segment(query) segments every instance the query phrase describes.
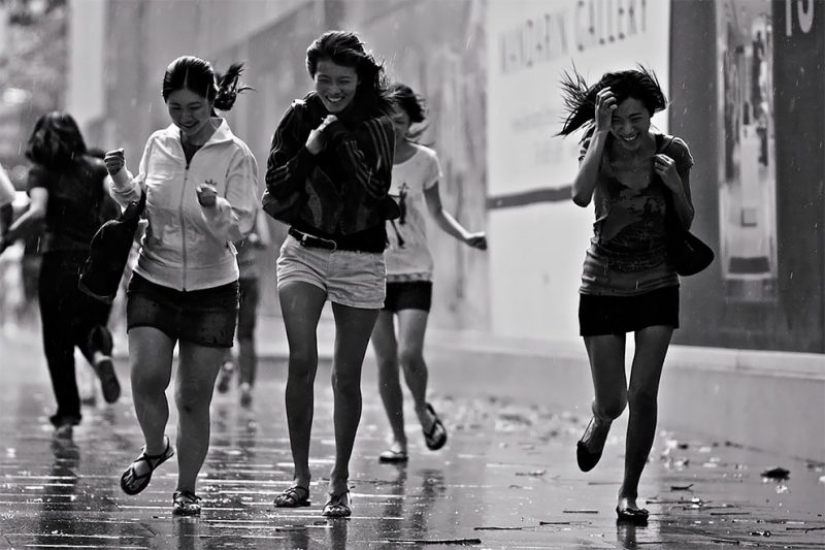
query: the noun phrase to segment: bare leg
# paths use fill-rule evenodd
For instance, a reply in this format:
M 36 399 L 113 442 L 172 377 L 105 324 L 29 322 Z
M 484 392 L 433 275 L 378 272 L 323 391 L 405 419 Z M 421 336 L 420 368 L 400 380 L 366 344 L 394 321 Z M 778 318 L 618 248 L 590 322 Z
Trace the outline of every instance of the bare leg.
M 628 398 L 630 413 L 627 436 L 624 480 L 619 492 L 619 505 L 632 509 L 637 509 L 638 484 L 654 440 L 657 422 L 657 396 L 664 361 L 673 331 L 671 326 L 653 326 L 637 331 L 635 336 L 636 348 L 632 366 Z
M 173 353 L 175 342 L 160 330 L 150 327 L 138 327 L 130 330 L 128 334 L 131 365 L 131 383 L 133 400 L 137 418 L 145 439 L 145 452 L 149 455 L 160 455 L 166 450 L 166 442 L 164 435 L 169 415 L 169 409 L 165 391 L 171 379 Z M 149 463 L 142 461 L 135 464 L 135 475 L 142 475 L 150 470 Z
M 336 447 L 335 463 L 330 475 L 329 492 L 336 495 L 343 493 L 347 490 L 347 483 L 349 476 L 349 464 L 360 419 L 362 406 L 360 385 L 363 360 L 378 313 L 378 309 L 363 309 L 349 307 L 333 303 L 336 332 L 332 370 L 332 383 L 334 398 L 334 410 L 333 417 Z
M 379 313 L 373 330 L 371 339 L 377 360 L 379 392 L 392 430 L 394 442 L 391 449 L 398 453 L 407 453 L 407 439 L 404 431 L 403 396 L 400 380 L 400 374 L 398 358 L 398 346 L 395 335 L 393 313 L 382 309 Z
M 428 317 L 428 312 L 422 310 L 406 309 L 399 312 L 399 361 L 403 370 L 406 383 L 412 395 L 415 410 L 424 432 L 429 432 L 435 420 L 428 409 L 426 396 L 428 381 L 428 370 L 423 355 L 424 341 Z
M 162 453 L 165 449 L 164 434 L 169 415 L 168 402 L 164 393 L 171 379 L 173 353 L 175 342 L 160 330 L 150 327 L 138 327 L 129 331 L 129 352 L 131 360 L 131 383 L 136 415 L 146 442 L 146 453 L 152 455 Z
M 225 348 L 206 347 L 182 341 L 180 347 L 179 367 L 177 372 L 175 388 L 175 399 L 178 411 L 178 434 L 177 441 L 179 476 L 176 490 L 195 492 L 197 476 L 207 455 L 210 435 L 210 406 L 216 379 L 227 352 Z
M 593 452 L 603 448 L 613 420 L 619 417 L 623 412 L 627 402 L 627 384 L 624 364 L 625 360 L 626 341 L 624 335 L 601 335 L 585 337 L 585 344 L 590 361 L 592 378 L 594 387 L 594 399 L 591 406 L 594 420 L 582 439 L 586 446 Z
M 296 282 L 283 285 L 279 291 L 280 303 L 285 325 L 289 347 L 289 357 L 288 378 L 286 388 L 286 408 L 291 447 L 294 465 L 294 481 L 297 486 L 308 488 L 311 478 L 309 467 L 309 453 L 314 404 L 314 396 L 313 387 L 318 365 L 317 336 L 317 327 L 326 299 L 325 291 L 307 283 Z

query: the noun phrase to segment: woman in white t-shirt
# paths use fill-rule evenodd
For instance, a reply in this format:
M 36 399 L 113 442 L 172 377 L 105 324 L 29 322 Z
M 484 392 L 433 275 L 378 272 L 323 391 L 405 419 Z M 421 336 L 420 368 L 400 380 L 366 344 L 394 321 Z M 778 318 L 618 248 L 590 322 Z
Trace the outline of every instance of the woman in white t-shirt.
M 390 87 L 396 101 L 395 130 L 396 147 L 390 194 L 399 202 L 401 217 L 388 223 L 387 230 L 389 245 L 385 253 L 387 269 L 387 297 L 372 333 L 372 341 L 378 364 L 379 390 L 393 431 L 393 444 L 379 458 L 381 462 L 404 462 L 408 460 L 407 439 L 404 431 L 403 398 L 399 375 L 400 365 L 414 401 L 414 407 L 422 429 L 427 447 L 431 450 L 439 450 L 447 441 L 447 431 L 432 406 L 426 399 L 428 372 L 423 356 L 424 337 L 432 296 L 433 259 L 427 244 L 425 210 L 429 212 L 443 231 L 472 247 L 485 251 L 487 244 L 485 232 L 470 233 L 442 207 L 438 185 L 441 174 L 437 154 L 431 149 L 414 142 L 415 135 L 410 133 L 411 125 L 425 121 L 423 100 L 404 84 L 397 83 Z M 395 315 L 398 319 L 397 336 L 394 323 Z

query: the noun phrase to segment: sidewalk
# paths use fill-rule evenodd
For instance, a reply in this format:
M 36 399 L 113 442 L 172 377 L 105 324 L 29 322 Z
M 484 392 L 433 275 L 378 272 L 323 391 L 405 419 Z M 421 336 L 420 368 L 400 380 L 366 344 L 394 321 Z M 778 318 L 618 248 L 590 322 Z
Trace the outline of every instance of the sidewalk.
M 370 357 L 364 369 L 364 412 L 350 470 L 354 516 L 348 520 L 326 520 L 320 516 L 333 449 L 328 361 L 322 362 L 316 382 L 315 419 L 311 451 L 313 506 L 290 511 L 272 507 L 273 496 L 291 482 L 291 463 L 283 406 L 285 364 L 272 356 L 262 363 L 253 408 L 239 408 L 236 394 L 216 395 L 213 405 L 211 448 L 198 485 L 205 506 L 201 519 L 174 519 L 169 512 L 178 466 L 172 461 L 159 469 L 147 491 L 133 498 L 118 489 L 119 475 L 143 444 L 132 407 L 125 362 L 117 364 L 125 392 L 119 404 L 87 408 L 72 441 L 54 440 L 46 418 L 54 406 L 47 374 L 39 349 L 29 335 L 12 339 L 0 337 L 5 390 L 0 396 L 0 540 L 0 548 L 305 549 L 447 549 L 459 546 L 489 549 L 578 549 L 637 548 L 693 550 L 712 548 L 822 548 L 825 543 L 825 472 L 822 464 L 777 456 L 675 430 L 663 422 L 639 491 L 652 515 L 647 527 L 617 524 L 613 510 L 622 470 L 624 420 L 616 422 L 600 465 L 585 475 L 575 465 L 575 444 L 588 418 L 549 401 L 538 405 L 500 395 L 498 382 L 467 375 L 469 365 L 439 363 L 433 374 L 431 401 L 442 416 L 451 436 L 446 448 L 434 453 L 426 450 L 408 402 L 406 412 L 411 458 L 406 466 L 379 465 L 376 455 L 386 447 L 387 424 L 375 388 L 375 365 Z M 764 479 L 762 472 L 778 467 L 788 470 L 788 478 Z M 174 407 L 167 434 L 175 438 Z M 526 387 L 548 382 L 523 380 Z M 274 334 L 266 350 L 275 351 Z
M 825 459 L 825 355 L 671 346 L 666 362 L 660 393 L 660 421 L 674 428 L 741 445 L 749 446 L 781 456 L 790 456 L 816 461 Z M 498 337 L 481 333 L 442 331 L 430 328 L 427 335 L 427 358 L 432 375 L 450 383 L 458 394 L 470 397 L 495 390 L 498 396 L 536 405 L 552 405 L 587 416 L 592 393 L 588 359 L 582 342 L 545 342 Z M 289 356 L 284 328 L 280 317 L 260 317 L 258 340 L 261 353 L 269 357 L 283 358 Z M 332 357 L 334 327 L 330 316 L 325 314 L 319 326 L 319 352 L 322 357 Z M 628 365 L 633 351 L 632 338 L 628 338 Z

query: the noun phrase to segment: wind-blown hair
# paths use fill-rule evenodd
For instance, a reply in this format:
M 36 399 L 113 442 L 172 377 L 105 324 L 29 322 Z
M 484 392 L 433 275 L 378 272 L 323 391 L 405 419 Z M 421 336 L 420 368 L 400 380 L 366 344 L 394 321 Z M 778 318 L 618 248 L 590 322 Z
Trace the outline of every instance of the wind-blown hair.
M 165 72 L 162 87 L 162 96 L 165 102 L 171 93 L 178 90 L 186 89 L 201 96 L 214 103 L 214 108 L 225 112 L 231 109 L 239 93 L 252 88 L 239 85 L 239 78 L 243 68 L 243 63 L 233 63 L 223 75 L 217 73 L 208 61 L 192 56 L 181 56 L 170 63 Z
M 399 82 L 395 82 L 390 85 L 388 89 L 391 97 L 395 105 L 406 113 L 412 125 L 426 122 L 426 106 L 424 98 L 407 85 Z M 406 136 L 408 140 L 418 143 L 418 139 L 427 130 L 427 125 L 422 126 L 415 131 L 409 132 Z
M 426 114 L 425 102 L 422 96 L 416 93 L 407 85 L 399 82 L 395 82 L 389 86 L 389 92 L 396 105 L 405 111 L 409 118 L 411 123 L 423 123 L 426 119 Z
M 25 156 L 34 163 L 41 165 L 51 170 L 59 170 L 67 167 L 87 153 L 87 148 L 79 127 L 73 117 L 67 113 L 58 111 L 53 111 L 43 115 L 38 119 L 28 140 Z
M 666 108 L 667 101 L 657 77 L 653 71 L 639 64 L 636 69 L 605 73 L 596 84 L 589 86 L 582 75 L 573 68 L 571 73 L 564 71 L 561 82 L 561 91 L 568 114 L 561 130 L 557 135 L 568 135 L 583 127 L 586 131 L 583 140 L 592 135 L 595 128 L 596 96 L 604 87 L 610 87 L 618 104 L 629 98 L 634 98 L 641 102 L 651 115 Z
M 359 82 L 356 92 L 355 101 L 362 105 L 369 104 L 380 113 L 390 115 L 392 110 L 392 100 L 389 93 L 383 65 L 377 62 L 371 52 L 367 51 L 364 44 L 360 39 L 357 33 L 338 30 L 332 30 L 324 33 L 309 46 L 306 52 L 306 65 L 309 76 L 314 79 L 317 72 L 318 64 L 321 60 L 329 60 L 337 65 L 353 68 L 356 72 Z

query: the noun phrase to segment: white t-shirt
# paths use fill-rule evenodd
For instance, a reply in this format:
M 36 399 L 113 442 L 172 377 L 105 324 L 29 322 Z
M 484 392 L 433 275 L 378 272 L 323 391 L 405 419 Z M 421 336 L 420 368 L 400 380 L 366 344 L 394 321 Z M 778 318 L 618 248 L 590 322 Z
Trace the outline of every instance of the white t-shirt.
M 15 189 L 5 170 L 0 165 L 0 206 L 4 206 L 13 202 L 15 198 Z
M 387 230 L 389 245 L 385 252 L 385 259 L 387 267 L 387 278 L 389 282 L 416 281 L 431 281 L 433 270 L 433 259 L 427 243 L 426 222 L 427 205 L 424 191 L 437 183 L 441 176 L 441 168 L 435 151 L 424 146 L 412 144 L 417 150 L 409 159 L 393 167 L 391 188 L 389 192 L 401 206 L 402 216 L 398 219 L 387 222 Z

